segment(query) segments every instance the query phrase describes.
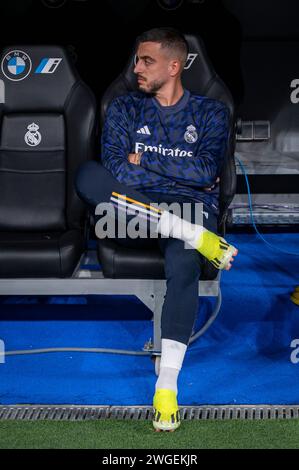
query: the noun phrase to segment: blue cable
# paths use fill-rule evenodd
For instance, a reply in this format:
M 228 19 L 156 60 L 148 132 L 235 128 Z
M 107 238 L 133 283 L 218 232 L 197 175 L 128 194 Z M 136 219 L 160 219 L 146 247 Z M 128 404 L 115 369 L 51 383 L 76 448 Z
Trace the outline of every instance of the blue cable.
M 252 206 L 251 193 L 249 183 L 244 164 L 242 163 L 238 157 L 235 157 L 239 164 L 244 175 L 246 181 L 248 196 L 249 206 L 252 224 L 256 232 L 263 242 L 267 244 L 270 248 L 275 249 L 285 254 L 293 256 L 299 256 L 299 253 L 295 253 L 286 251 L 281 249 L 270 243 L 264 238 L 257 228 L 254 219 Z

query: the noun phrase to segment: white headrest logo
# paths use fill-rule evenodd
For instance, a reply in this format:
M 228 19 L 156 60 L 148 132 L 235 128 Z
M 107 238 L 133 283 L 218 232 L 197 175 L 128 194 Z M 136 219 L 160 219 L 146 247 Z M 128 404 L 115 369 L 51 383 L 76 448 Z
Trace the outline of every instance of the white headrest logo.
M 32 66 L 31 60 L 28 54 L 23 51 L 19 50 L 14 50 L 7 53 L 4 57 L 2 61 L 1 66 L 2 71 L 6 78 L 13 81 L 19 81 L 24 79 L 30 74 Z
M 189 53 L 187 57 L 186 63 L 184 69 L 187 70 L 191 67 L 194 61 L 198 55 L 197 53 Z

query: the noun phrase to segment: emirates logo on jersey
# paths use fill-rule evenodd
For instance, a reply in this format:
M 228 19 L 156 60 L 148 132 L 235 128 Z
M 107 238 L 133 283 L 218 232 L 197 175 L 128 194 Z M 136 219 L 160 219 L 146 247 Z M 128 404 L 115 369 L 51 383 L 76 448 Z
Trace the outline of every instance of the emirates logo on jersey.
M 151 152 L 158 153 L 165 156 L 176 157 L 193 157 L 193 153 L 192 151 L 182 150 L 179 148 L 172 149 L 170 148 L 164 148 L 161 143 L 155 146 L 149 145 L 147 145 L 141 142 L 135 142 L 135 153 L 143 152 L 147 152 L 145 151 Z

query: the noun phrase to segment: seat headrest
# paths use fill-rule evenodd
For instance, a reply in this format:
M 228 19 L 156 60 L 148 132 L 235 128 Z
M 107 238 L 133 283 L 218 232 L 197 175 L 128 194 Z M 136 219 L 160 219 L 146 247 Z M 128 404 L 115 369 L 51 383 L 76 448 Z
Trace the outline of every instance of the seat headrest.
M 20 45 L 16 45 L 5 48 L 2 52 L 0 59 L 1 67 L 0 80 L 1 78 L 0 97 L 0 102 L 4 102 L 4 108 L 6 112 L 38 111 L 61 111 L 72 88 L 80 79 L 66 50 L 60 46 L 44 45 L 46 46 Z

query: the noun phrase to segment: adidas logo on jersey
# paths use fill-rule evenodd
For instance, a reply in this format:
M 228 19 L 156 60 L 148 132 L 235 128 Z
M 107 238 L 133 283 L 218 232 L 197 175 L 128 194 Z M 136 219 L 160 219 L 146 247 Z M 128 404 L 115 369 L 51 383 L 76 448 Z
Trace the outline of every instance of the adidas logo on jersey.
M 139 130 L 135 131 L 140 134 L 152 135 L 151 134 L 151 133 L 147 125 L 143 127 L 142 126 Z

